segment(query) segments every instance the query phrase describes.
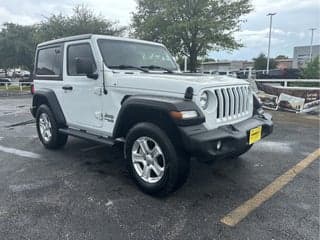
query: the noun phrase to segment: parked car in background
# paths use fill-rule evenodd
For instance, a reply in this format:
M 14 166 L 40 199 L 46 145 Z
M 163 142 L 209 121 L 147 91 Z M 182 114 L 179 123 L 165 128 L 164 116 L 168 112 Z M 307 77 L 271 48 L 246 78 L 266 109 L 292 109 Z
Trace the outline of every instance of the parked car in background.
M 236 73 L 237 78 L 242 79 L 248 79 L 249 73 L 248 71 L 240 71 Z
M 19 84 L 20 82 L 22 86 L 30 86 L 32 84 L 33 80 L 32 75 L 28 74 L 24 74 L 19 80 Z
M 6 76 L 5 70 L 1 69 L 0 70 L 0 78 L 5 78 Z
M 21 77 L 25 75 L 30 75 L 30 72 L 26 70 L 23 70 L 19 68 L 15 68 L 17 69 L 8 69 L 7 72 L 7 77 L 13 78 L 17 78 Z
M 300 79 L 302 75 L 302 74 L 301 70 L 297 69 L 273 69 L 275 70 L 270 70 L 268 74 L 261 72 L 257 72 L 256 74 L 256 78 L 259 79 Z
M 11 80 L 8 78 L 0 78 L 0 86 L 3 86 L 7 84 L 8 85 L 12 84 L 11 83 Z

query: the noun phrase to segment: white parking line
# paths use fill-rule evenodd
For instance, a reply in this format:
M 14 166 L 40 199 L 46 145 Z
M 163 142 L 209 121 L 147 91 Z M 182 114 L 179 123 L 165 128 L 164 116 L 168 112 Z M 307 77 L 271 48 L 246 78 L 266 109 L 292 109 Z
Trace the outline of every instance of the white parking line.
M 277 178 L 271 183 L 253 197 L 245 202 L 234 210 L 222 218 L 220 221 L 225 224 L 232 227 L 236 226 L 239 222 L 249 215 L 249 214 L 260 206 L 272 197 L 290 182 L 301 172 L 306 168 L 312 163 L 320 157 L 320 147 L 304 159 L 298 163 L 286 172 Z
M 31 152 L 17 149 L 13 148 L 5 147 L 0 145 L 0 151 L 7 153 L 13 154 L 18 156 L 30 158 L 37 159 L 41 158 L 41 155 L 40 155 L 36 153 Z

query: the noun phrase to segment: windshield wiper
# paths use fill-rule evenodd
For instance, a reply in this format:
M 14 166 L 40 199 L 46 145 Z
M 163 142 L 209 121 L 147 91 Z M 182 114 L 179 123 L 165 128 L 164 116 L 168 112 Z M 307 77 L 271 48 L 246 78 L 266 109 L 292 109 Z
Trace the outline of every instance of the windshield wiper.
M 146 68 L 152 70 L 159 69 L 164 70 L 169 73 L 173 73 L 173 71 L 167 68 L 161 66 L 153 65 L 149 65 L 147 66 L 141 66 L 141 68 Z
M 118 69 L 122 70 L 129 69 L 135 69 L 145 72 L 149 72 L 149 71 L 143 68 L 135 66 L 129 65 L 119 65 L 117 66 L 107 66 L 111 69 Z

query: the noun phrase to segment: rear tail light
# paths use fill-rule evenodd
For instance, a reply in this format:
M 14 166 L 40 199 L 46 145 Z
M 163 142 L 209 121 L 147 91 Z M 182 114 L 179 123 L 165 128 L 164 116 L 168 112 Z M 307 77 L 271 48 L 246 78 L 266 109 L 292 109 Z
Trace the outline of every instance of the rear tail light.
M 31 84 L 31 90 L 30 88 L 31 94 L 32 94 L 36 93 L 35 92 L 34 84 Z

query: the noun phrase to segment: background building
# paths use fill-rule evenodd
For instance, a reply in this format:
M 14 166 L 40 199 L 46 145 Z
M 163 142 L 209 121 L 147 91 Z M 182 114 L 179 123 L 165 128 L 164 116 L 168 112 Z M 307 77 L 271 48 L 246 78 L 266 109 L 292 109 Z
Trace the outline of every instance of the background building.
M 289 58 L 285 59 L 275 59 L 275 60 L 277 64 L 277 69 L 282 69 L 280 70 L 287 69 L 291 69 L 293 66 L 293 60 L 292 58 Z
M 309 60 L 310 52 L 310 46 L 296 46 L 298 47 L 294 47 L 293 66 L 293 68 L 301 68 L 305 67 Z M 312 59 L 313 59 L 320 55 L 320 45 L 314 45 L 312 48 Z

